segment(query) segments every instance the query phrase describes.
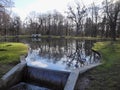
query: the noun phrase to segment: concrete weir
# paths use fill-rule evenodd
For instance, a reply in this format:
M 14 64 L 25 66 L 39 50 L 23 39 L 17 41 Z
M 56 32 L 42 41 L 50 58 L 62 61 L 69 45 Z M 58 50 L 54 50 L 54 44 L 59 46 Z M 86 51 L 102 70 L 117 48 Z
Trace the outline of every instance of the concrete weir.
M 3 90 L 8 88 L 20 82 L 22 78 L 23 71 L 25 68 L 27 64 L 24 62 L 25 63 L 20 63 L 18 64 L 14 67 L 7 73 L 2 77 L 0 82 L 1 82 L 0 90 Z
M 102 63 L 86 66 L 82 68 L 78 69 L 77 69 L 72 72 L 56 71 L 47 69 L 37 68 L 27 66 L 26 62 L 22 62 L 17 65 L 2 77 L 0 83 L 1 83 L 0 88 L 0 90 L 6 90 L 4 89 L 11 90 L 20 90 L 21 86 L 22 87 L 26 85 L 28 87 L 37 88 L 35 89 L 30 89 L 31 90 L 74 90 L 75 85 L 78 78 L 79 74 L 83 73 L 90 69 L 95 67 L 101 64 Z M 15 89 L 16 87 L 20 87 L 19 89 Z M 30 90 L 28 89 L 21 89 L 22 90 Z M 32 86 L 33 85 L 35 86 Z M 41 88 L 42 86 L 42 89 Z

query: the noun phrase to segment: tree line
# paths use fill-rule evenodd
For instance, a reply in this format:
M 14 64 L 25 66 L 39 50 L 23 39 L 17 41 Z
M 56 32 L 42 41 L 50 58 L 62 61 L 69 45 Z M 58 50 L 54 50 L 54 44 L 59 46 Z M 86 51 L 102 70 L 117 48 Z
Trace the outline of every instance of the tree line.
M 86 6 L 80 2 L 75 3 L 74 6 L 70 5 L 68 6 L 68 10 L 63 14 L 55 10 L 51 12 L 47 13 L 40 13 L 32 12 L 28 15 L 24 21 L 21 21 L 20 17 L 16 15 L 12 16 L 10 14 L 10 10 L 7 10 L 14 6 L 14 2 L 10 0 L 1 0 L 0 3 L 0 35 L 28 35 L 37 34 L 46 35 L 65 36 L 78 36 L 95 37 L 112 38 L 112 40 L 116 40 L 117 37 L 120 37 L 120 1 L 118 0 L 104 0 L 101 5 L 97 5 L 93 2 L 91 5 L 87 6 Z

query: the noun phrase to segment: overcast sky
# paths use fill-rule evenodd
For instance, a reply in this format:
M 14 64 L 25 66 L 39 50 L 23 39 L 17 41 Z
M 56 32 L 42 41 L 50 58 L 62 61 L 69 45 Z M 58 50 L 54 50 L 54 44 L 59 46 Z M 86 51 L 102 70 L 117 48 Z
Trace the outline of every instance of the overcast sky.
M 41 13 L 43 13 L 57 9 L 56 10 L 62 13 L 67 10 L 67 6 L 73 4 L 73 2 L 74 2 L 78 1 L 83 3 L 87 6 L 94 2 L 94 3 L 99 4 L 97 3 L 101 3 L 102 0 L 14 0 L 15 4 L 15 8 L 14 6 L 13 11 L 21 17 L 21 19 L 24 19 L 30 12 L 35 11 Z

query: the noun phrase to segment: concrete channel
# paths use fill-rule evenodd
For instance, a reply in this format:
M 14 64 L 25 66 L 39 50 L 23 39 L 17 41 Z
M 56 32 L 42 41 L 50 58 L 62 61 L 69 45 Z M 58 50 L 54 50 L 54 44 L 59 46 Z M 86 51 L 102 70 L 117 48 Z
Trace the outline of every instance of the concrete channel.
M 3 90 L 10 87 L 15 85 L 20 82 L 21 82 L 22 76 L 21 74 L 23 74 L 23 71 L 27 66 L 26 62 L 22 62 L 18 64 L 14 67 L 7 73 L 2 77 L 0 83 L 1 83 L 0 88 L 0 90 Z M 88 70 L 89 70 L 99 65 L 101 65 L 101 63 L 96 64 L 83 67 L 79 69 L 77 69 L 70 73 L 70 75 L 69 75 L 65 85 L 64 88 L 64 90 L 74 90 L 75 85 L 77 81 L 79 74 L 81 74 L 87 71 Z

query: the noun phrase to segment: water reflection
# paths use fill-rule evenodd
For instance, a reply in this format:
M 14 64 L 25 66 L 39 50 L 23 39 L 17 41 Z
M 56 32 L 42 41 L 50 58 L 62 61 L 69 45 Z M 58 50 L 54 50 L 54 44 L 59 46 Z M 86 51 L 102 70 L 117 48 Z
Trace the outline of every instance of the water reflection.
M 52 69 L 66 71 L 70 71 L 74 69 L 84 67 L 84 66 L 100 62 L 100 56 L 96 53 L 91 50 L 91 48 L 93 44 L 95 41 L 82 40 L 78 40 L 58 39 L 41 39 L 37 41 L 32 39 L 31 43 L 30 41 L 29 43 L 30 49 L 27 58 L 26 58 L 28 65 L 38 67 L 40 67 Z
M 60 39 L 52 39 L 32 38 L 27 38 L 23 39 L 17 38 L 4 38 L 0 40 L 2 43 L 3 41 L 10 42 L 21 42 L 25 43 L 29 45 L 30 49 L 28 53 L 28 55 L 26 59 L 27 60 L 27 64 L 31 66 L 47 68 L 51 69 L 67 71 L 70 71 L 74 69 L 84 67 L 84 66 L 100 62 L 100 56 L 96 53 L 91 50 L 91 48 L 96 41 L 92 40 L 93 41 L 87 40 L 78 40 Z

